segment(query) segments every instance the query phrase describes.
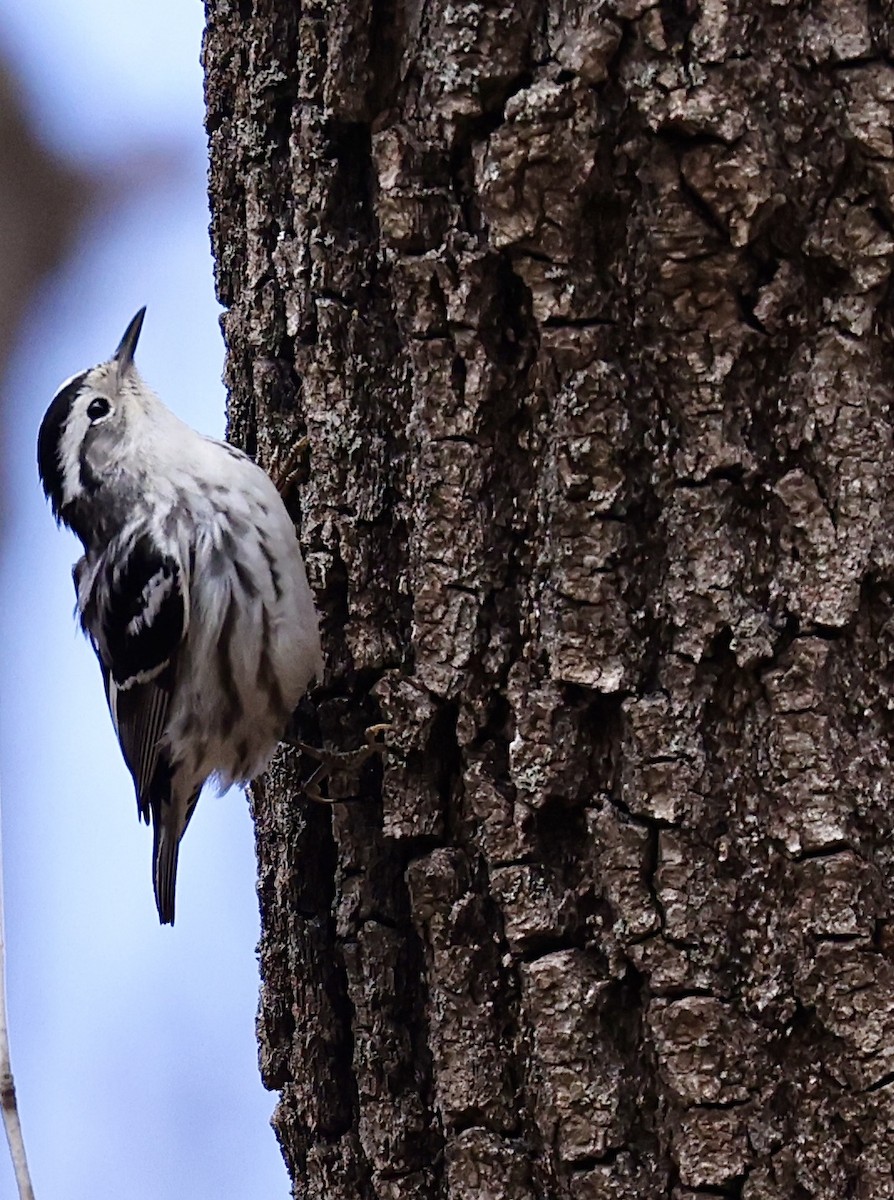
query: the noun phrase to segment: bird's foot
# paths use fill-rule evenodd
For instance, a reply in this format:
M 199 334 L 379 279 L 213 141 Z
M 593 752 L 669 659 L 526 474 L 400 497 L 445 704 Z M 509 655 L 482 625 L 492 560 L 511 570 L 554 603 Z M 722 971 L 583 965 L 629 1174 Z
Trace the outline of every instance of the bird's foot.
M 344 771 L 356 774 L 365 762 L 375 754 L 384 754 L 387 748 L 378 738 L 388 732 L 393 726 L 389 723 L 379 723 L 368 727 L 365 731 L 365 740 L 364 745 L 352 751 L 342 752 L 318 748 L 298 739 L 289 739 L 289 743 L 320 764 L 303 786 L 305 794 L 310 801 L 318 803 L 331 804 L 343 802 L 343 798 L 322 796 L 319 786 L 324 783 L 334 771 Z
M 309 443 L 308 436 L 303 436 L 290 446 L 288 450 L 281 456 L 275 449 L 267 472 L 284 500 L 288 498 L 301 475 L 305 464 L 305 458 Z

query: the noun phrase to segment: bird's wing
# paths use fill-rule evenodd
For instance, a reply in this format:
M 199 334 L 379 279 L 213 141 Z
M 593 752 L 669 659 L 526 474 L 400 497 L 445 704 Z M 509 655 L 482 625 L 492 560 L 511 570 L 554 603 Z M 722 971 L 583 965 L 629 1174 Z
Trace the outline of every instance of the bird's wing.
M 131 538 L 106 557 L 104 568 L 95 574 L 89 596 L 79 598 L 82 623 L 96 651 L 102 669 L 108 704 L 126 763 L 134 780 L 140 814 L 148 823 L 150 812 L 150 795 L 163 753 L 162 740 L 176 676 L 177 656 L 187 629 L 188 611 L 187 581 L 176 558 L 160 548 L 149 532 Z
M 133 778 L 141 818 L 148 823 L 150 818 L 150 806 L 162 754 L 160 740 L 164 732 L 172 689 L 173 671 L 169 669 L 152 680 L 123 689 L 119 687 L 110 679 L 108 693 L 110 710 L 124 757 Z

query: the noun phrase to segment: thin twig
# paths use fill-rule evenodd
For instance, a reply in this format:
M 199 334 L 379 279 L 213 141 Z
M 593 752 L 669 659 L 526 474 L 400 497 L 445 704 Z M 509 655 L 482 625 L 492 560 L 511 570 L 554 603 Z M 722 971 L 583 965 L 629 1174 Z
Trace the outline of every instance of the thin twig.
M 19 1193 L 20 1200 L 35 1200 L 28 1169 L 11 1065 L 9 1043 L 6 994 L 5 949 L 5 934 L 3 904 L 2 835 L 0 838 L 0 1106 Z

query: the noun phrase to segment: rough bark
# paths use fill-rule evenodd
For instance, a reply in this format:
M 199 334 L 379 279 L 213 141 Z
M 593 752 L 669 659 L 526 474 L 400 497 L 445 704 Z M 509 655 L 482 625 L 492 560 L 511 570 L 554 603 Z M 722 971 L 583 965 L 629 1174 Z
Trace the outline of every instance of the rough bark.
M 232 435 L 267 463 L 305 434 L 309 448 L 295 508 L 322 614 L 329 674 L 317 700 L 322 734 L 346 748 L 374 718 L 392 721 L 391 754 L 354 786 L 366 801 L 322 809 L 301 801 L 300 765 L 286 752 L 254 790 L 262 908 L 260 1044 L 264 1081 L 282 1093 L 274 1121 L 299 1197 L 582 1199 L 723 1194 L 752 1199 L 894 1195 L 894 937 L 891 932 L 894 516 L 890 357 L 894 192 L 894 85 L 883 6 L 848 0 L 565 0 L 291 3 L 281 0 L 209 0 L 206 60 L 213 234 L 227 343 Z

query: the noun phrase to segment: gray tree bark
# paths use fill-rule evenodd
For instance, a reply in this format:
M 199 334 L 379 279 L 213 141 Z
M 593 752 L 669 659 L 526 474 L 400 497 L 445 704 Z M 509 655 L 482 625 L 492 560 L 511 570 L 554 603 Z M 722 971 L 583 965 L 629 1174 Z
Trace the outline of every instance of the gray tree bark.
M 282 1093 L 274 1123 L 299 1197 L 527 1200 L 729 1195 L 755 1200 L 894 1196 L 894 937 L 891 924 L 894 523 L 891 366 L 894 79 L 882 6 L 857 0 L 563 0 L 292 3 L 280 0 L 207 0 L 206 60 L 213 238 L 227 341 L 232 435 L 267 464 L 306 434 L 309 448 L 295 509 L 323 619 L 328 670 L 317 708 L 326 740 L 345 748 L 376 718 L 393 722 L 388 759 L 353 786 L 366 801 L 322 809 L 302 801 L 300 763 L 285 751 L 253 792 L 262 912 L 260 1042 L 264 1081 Z

